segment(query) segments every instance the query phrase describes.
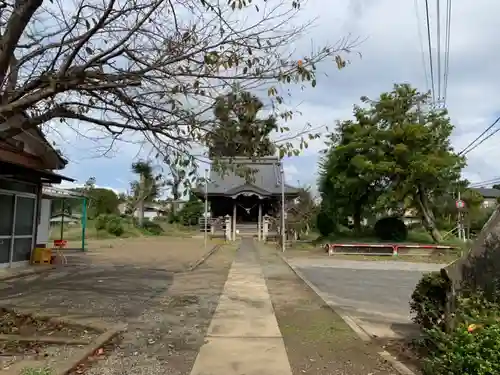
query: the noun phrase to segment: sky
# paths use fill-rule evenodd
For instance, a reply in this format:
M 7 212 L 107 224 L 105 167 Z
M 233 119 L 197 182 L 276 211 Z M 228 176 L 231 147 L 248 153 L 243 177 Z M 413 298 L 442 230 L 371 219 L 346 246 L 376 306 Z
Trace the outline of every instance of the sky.
M 348 35 L 363 40 L 349 56 L 349 66 L 339 71 L 332 64 L 320 68 L 315 89 L 295 90 L 288 104 L 300 112 L 286 125 L 293 129 L 300 129 L 308 122 L 314 127 L 325 126 L 333 127 L 336 121 L 351 117 L 353 104 L 359 103 L 360 96 L 376 97 L 382 92 L 391 90 L 393 84 L 407 82 L 423 91 L 427 90 L 418 31 L 418 24 L 423 33 L 427 32 L 424 15 L 424 0 L 417 0 L 418 19 L 414 1 L 390 0 L 309 0 L 302 8 L 300 15 L 305 21 L 316 17 L 314 27 L 295 45 L 298 55 L 302 48 L 306 54 L 312 40 L 315 45 L 333 42 Z M 461 150 L 500 115 L 500 97 L 496 90 L 500 85 L 500 76 L 497 72 L 500 61 L 500 41 L 497 28 L 500 2 L 491 0 L 453 0 L 450 47 L 450 69 L 448 85 L 447 105 L 455 130 L 451 141 L 457 150 Z M 147 146 L 135 143 L 117 143 L 105 158 L 101 156 L 102 150 L 96 151 L 99 144 L 90 141 L 77 134 L 64 132 L 56 141 L 70 161 L 63 173 L 77 180 L 76 184 L 82 184 L 91 176 L 96 177 L 97 185 L 124 192 L 133 178 L 130 166 L 133 161 L 148 156 Z M 473 182 L 488 180 L 500 176 L 500 169 L 497 162 L 500 158 L 499 133 L 468 154 L 467 165 L 463 176 Z M 323 141 L 319 140 L 312 143 L 302 156 L 285 159 L 285 173 L 289 184 L 315 186 L 317 177 L 318 152 L 324 148 Z M 432 9 L 430 13 L 434 55 L 436 55 L 436 10 Z M 427 39 L 423 38 L 424 47 L 427 52 Z M 442 0 L 443 14 L 446 1 Z M 444 30 L 444 17 L 441 23 Z

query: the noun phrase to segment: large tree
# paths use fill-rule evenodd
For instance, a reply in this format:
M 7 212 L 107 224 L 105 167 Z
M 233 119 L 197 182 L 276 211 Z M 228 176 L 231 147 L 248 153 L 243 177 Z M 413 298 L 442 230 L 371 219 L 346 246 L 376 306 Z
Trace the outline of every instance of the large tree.
M 354 112 L 355 120 L 342 121 L 337 124 L 336 130 L 330 137 L 328 144 L 329 148 L 320 163 L 319 189 L 321 193 L 324 209 L 339 220 L 347 220 L 347 217 L 351 217 L 353 221 L 355 230 L 360 231 L 362 218 L 367 211 L 377 200 L 387 182 L 383 175 L 384 170 L 379 163 L 382 161 L 383 155 L 380 150 L 381 146 L 380 141 L 376 135 L 377 130 L 372 121 L 367 121 L 362 108 L 355 107 Z
M 212 131 L 207 134 L 207 143 L 209 146 L 209 157 L 224 157 L 245 156 L 250 157 L 265 156 L 274 155 L 277 149 L 270 138 L 270 134 L 274 131 L 278 130 L 277 120 L 275 115 L 259 116 L 259 112 L 263 111 L 264 105 L 258 97 L 249 92 L 245 91 L 234 90 L 229 93 L 219 97 L 216 101 L 214 111 L 215 124 Z
M 216 97 L 236 82 L 243 90 L 266 86 L 272 103 L 283 102 L 280 92 L 283 83 L 299 83 L 307 80 L 315 87 L 315 67 L 324 60 L 335 61 L 340 68 L 346 65 L 341 55 L 354 45 L 345 38 L 338 44 L 322 46 L 308 56 L 290 53 L 289 45 L 305 34 L 311 24 L 298 21 L 299 1 L 269 0 L 260 10 L 259 5 L 243 0 L 216 2 L 208 0 L 80 0 L 73 2 L 58 0 L 13 0 L 1 3 L 0 12 L 0 120 L 10 125 L 0 131 L 0 140 L 7 140 L 26 130 L 46 124 L 58 131 L 64 123 L 75 129 L 83 123 L 95 127 L 101 140 L 103 132 L 111 137 L 129 140 L 132 134 L 142 133 L 148 141 L 169 153 L 189 154 L 193 144 L 204 143 L 213 123 L 207 114 L 211 113 Z
M 132 203 L 133 211 L 138 210 L 138 221 L 139 227 L 143 225 L 144 220 L 145 202 L 151 202 L 160 195 L 161 181 L 161 175 L 155 175 L 151 161 L 141 161 L 143 160 L 132 163 L 132 171 L 139 176 L 139 180 L 131 182 L 132 194 Z
M 294 201 L 287 203 L 286 227 L 293 230 L 299 238 L 302 234 L 308 235 L 312 226 L 314 226 L 318 208 L 314 201 L 311 191 L 309 187 L 299 188 L 299 196 Z
M 445 193 L 453 190 L 459 182 L 461 169 L 464 165 L 464 158 L 454 153 L 450 143 L 450 137 L 453 127 L 445 110 L 432 109 L 430 95 L 421 93 L 407 84 L 394 85 L 393 91 L 381 94 L 375 101 L 362 97 L 363 106 L 355 106 L 355 125 L 349 128 L 354 134 L 347 147 L 354 152 L 349 164 L 355 171 L 351 175 L 355 182 L 344 181 L 344 186 L 354 185 L 351 199 L 354 203 L 364 196 L 362 188 L 367 176 L 371 184 L 378 178 L 378 183 L 391 194 L 392 199 L 403 205 L 408 204 L 417 209 L 422 218 L 423 224 L 435 241 L 441 241 L 441 236 L 436 224 L 432 202 Z M 361 173 L 359 177 L 355 178 L 355 173 Z M 342 147 L 334 145 L 336 150 Z M 362 187 L 357 191 L 354 187 Z M 367 189 L 372 185 L 366 185 Z
M 410 195 L 415 207 L 421 215 L 423 224 L 436 242 L 441 241 L 441 235 L 436 225 L 432 204 L 433 199 L 453 189 L 459 181 L 462 168 L 465 164 L 465 160 L 454 152 L 451 146 L 450 137 L 454 127 L 451 123 L 446 110 L 432 109 L 430 94 L 422 94 L 407 84 L 395 85 L 391 92 L 384 93 L 375 101 L 364 98 L 364 102 L 370 105 L 367 117 L 375 121 L 380 131 L 380 137 L 384 145 L 383 150 L 385 156 L 384 165 L 387 175 L 392 182 L 396 196 L 401 199 Z

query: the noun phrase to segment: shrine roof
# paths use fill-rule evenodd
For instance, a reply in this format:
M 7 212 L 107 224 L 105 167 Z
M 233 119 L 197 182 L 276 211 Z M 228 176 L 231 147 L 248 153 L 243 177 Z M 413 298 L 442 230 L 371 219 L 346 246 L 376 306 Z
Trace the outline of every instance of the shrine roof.
M 280 175 L 281 161 L 276 157 L 264 157 L 253 159 L 237 157 L 229 161 L 238 168 L 248 169 L 252 170 L 247 179 L 235 171 L 227 170 L 222 173 L 216 171 L 212 171 L 207 186 L 207 195 L 233 196 L 243 192 L 252 193 L 252 192 L 262 196 L 273 196 L 281 194 L 281 173 Z M 285 184 L 285 195 L 297 195 L 299 189 Z M 196 192 L 199 196 L 204 194 L 204 186 L 199 186 Z

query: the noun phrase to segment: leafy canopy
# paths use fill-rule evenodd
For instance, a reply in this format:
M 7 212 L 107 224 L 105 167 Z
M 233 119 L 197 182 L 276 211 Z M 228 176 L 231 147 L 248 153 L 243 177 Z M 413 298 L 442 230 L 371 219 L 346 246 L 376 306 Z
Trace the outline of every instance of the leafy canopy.
M 337 128 L 337 132 L 331 136 L 328 150 L 321 166 L 320 190 L 323 196 L 330 200 L 348 213 L 360 215 L 360 206 L 370 205 L 376 200 L 380 199 L 382 193 L 391 195 L 390 201 L 416 208 L 424 218 L 424 224 L 437 241 L 439 236 L 435 229 L 435 221 L 432 209 L 432 199 L 455 188 L 459 182 L 461 170 L 465 163 L 464 158 L 454 153 L 450 143 L 450 138 L 453 127 L 445 110 L 430 109 L 430 95 L 421 93 L 407 84 L 396 84 L 391 92 L 382 93 L 375 101 L 365 97 L 361 98 L 363 106 L 354 106 L 354 120 L 341 122 Z
M 250 92 L 233 90 L 233 91 L 223 96 L 217 98 L 214 110 L 215 123 L 213 131 L 208 134 L 209 155 L 211 158 L 216 157 L 228 157 L 243 156 L 252 157 L 273 155 L 277 150 L 270 137 L 270 133 L 278 129 L 277 118 L 272 114 L 260 119 L 258 115 L 264 106 L 261 100 Z

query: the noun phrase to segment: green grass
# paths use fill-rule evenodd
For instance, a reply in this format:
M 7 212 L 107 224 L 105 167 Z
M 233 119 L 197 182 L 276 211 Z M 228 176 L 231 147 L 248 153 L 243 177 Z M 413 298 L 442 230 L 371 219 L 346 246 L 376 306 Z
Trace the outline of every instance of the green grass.
M 423 229 L 409 230 L 407 239 L 404 241 L 384 241 L 377 238 L 373 233 L 369 231 L 358 233 L 347 230 L 343 230 L 336 234 L 325 238 L 319 238 L 313 242 L 319 244 L 333 242 L 356 243 L 368 243 L 366 244 L 375 243 L 379 244 L 382 243 L 394 243 L 417 244 L 435 244 L 431 236 Z M 445 239 L 438 244 L 443 245 L 454 246 L 460 248 L 464 248 L 468 244 L 453 236 Z M 442 232 L 443 236 L 446 232 Z
M 163 236 L 187 237 L 191 236 L 199 228 L 195 227 L 187 227 L 177 224 L 170 224 L 166 222 L 158 221 L 157 223 L 164 229 Z M 92 220 L 88 220 L 85 235 L 86 239 L 107 239 L 118 238 L 104 230 L 97 230 L 95 227 L 95 222 Z M 135 226 L 130 222 L 124 221 L 123 223 L 125 231 L 119 238 L 125 238 L 151 236 L 151 234 Z M 82 230 L 81 225 L 75 224 L 77 225 L 64 225 L 63 239 L 70 241 L 79 241 L 82 237 Z M 61 233 L 61 225 L 56 225 L 51 228 L 50 236 L 50 240 L 60 239 Z
M 48 368 L 25 368 L 21 371 L 21 375 L 52 375 L 53 373 L 52 369 Z
M 444 263 L 448 263 L 457 259 L 467 248 L 469 244 L 462 241 L 455 237 L 451 237 L 442 241 L 439 245 L 453 246 L 457 250 L 446 250 L 439 254 L 428 255 L 416 253 L 412 253 L 401 255 L 397 257 L 387 256 L 375 256 L 373 255 L 367 256 L 355 254 L 345 255 L 334 255 L 337 257 L 344 257 L 345 259 L 368 260 L 400 260 Z M 366 244 L 397 243 L 397 241 L 383 241 L 374 236 L 372 232 L 368 231 L 360 233 L 355 233 L 346 228 L 334 235 L 326 237 L 321 237 L 316 234 L 316 239 L 309 241 L 295 242 L 290 246 L 290 250 L 302 251 L 307 252 L 323 251 L 323 245 L 327 243 L 364 243 Z M 414 229 L 409 231 L 407 239 L 398 243 L 404 244 L 435 244 L 430 235 L 424 229 Z

